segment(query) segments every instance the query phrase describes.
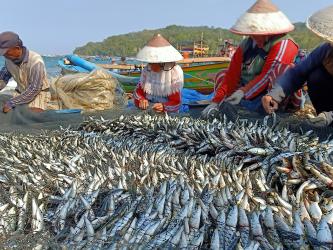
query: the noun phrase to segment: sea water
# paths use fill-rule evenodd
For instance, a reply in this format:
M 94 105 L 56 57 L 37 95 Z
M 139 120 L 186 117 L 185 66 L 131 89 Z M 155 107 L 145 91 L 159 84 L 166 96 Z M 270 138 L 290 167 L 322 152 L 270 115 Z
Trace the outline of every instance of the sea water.
M 59 66 L 58 65 L 58 60 L 59 60 L 63 57 L 59 56 L 53 56 L 55 57 L 47 56 L 43 56 L 43 57 L 48 75 L 50 77 L 55 77 L 60 75 L 61 70 Z M 4 57 L 0 57 L 0 67 L 2 68 L 4 65 L 4 61 L 5 63 Z
M 58 65 L 58 60 L 59 60 L 63 57 L 59 56 L 43 56 L 43 58 L 46 68 L 48 76 L 48 78 L 56 77 L 60 75 L 61 70 L 59 66 Z M 6 87 L 2 90 L 1 91 L 2 94 L 10 94 L 12 90 L 14 90 L 16 87 L 16 83 L 12 78 L 8 83 Z M 1 56 L 0 59 L 0 70 L 3 66 L 4 68 L 5 61 L 4 57 Z
M 62 59 L 65 56 L 43 56 L 43 57 L 48 75 L 49 79 L 51 77 L 56 77 L 60 75 L 61 71 L 61 69 L 59 65 L 58 66 L 58 61 Z M 93 58 L 88 60 L 94 63 L 101 63 L 99 64 L 107 63 L 111 63 L 111 59 L 102 61 Z M 131 64 L 139 64 L 141 63 L 137 61 L 132 58 L 128 58 L 126 61 L 126 63 Z M 4 65 L 4 57 L 0 57 L 0 67 L 2 68 Z M 116 63 L 120 63 L 120 57 L 116 57 L 114 58 L 116 62 Z

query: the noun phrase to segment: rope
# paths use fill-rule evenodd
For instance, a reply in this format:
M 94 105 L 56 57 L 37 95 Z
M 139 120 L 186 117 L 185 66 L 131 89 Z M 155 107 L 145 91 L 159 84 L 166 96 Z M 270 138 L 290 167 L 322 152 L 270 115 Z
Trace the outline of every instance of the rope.
M 187 73 L 184 73 L 184 75 L 190 76 L 194 78 L 202 81 L 207 83 L 214 84 L 216 84 L 214 82 L 203 79 L 192 75 Z

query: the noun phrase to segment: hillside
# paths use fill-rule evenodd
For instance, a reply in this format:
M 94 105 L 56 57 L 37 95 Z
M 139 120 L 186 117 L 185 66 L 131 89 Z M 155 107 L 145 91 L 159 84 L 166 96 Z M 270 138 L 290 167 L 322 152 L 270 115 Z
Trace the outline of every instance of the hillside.
M 241 37 L 233 34 L 226 29 L 205 26 L 197 27 L 189 27 L 172 25 L 165 28 L 153 30 L 147 30 L 109 37 L 101 42 L 88 42 L 85 46 L 79 47 L 74 50 L 74 53 L 81 55 L 99 55 L 122 56 L 134 56 L 143 45 L 156 33 L 160 33 L 170 41 L 175 46 L 186 41 L 199 41 L 203 32 L 204 41 L 210 46 L 210 53 L 216 54 L 218 46 L 224 39 L 230 38 L 240 42 Z M 304 49 L 311 49 L 321 42 L 321 39 L 316 36 L 306 28 L 305 23 L 295 23 L 296 29 L 291 34 L 297 43 Z

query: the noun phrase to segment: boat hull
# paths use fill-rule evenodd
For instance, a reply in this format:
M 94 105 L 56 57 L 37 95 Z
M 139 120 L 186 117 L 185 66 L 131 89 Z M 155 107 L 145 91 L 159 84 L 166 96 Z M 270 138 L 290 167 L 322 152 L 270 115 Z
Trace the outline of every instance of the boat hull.
M 218 72 L 227 70 L 228 66 L 229 66 L 229 62 L 222 62 L 224 63 L 219 63 L 200 65 L 190 66 L 186 67 L 182 67 L 184 74 L 184 88 L 192 89 L 196 90 L 201 93 L 208 94 L 212 92 L 214 88 L 214 83 L 215 77 Z M 123 82 L 122 84 L 126 92 L 133 92 L 136 85 L 125 83 Z M 131 77 L 139 77 L 141 72 L 128 72 L 120 74 L 125 75 Z
M 204 94 L 210 94 L 214 89 L 214 80 L 217 73 L 221 71 L 225 71 L 229 66 L 229 62 L 217 62 L 219 63 L 214 63 L 194 65 L 187 66 L 181 65 L 184 73 L 184 88 L 192 89 Z M 124 71 L 120 73 L 115 73 L 111 71 L 109 72 L 118 79 L 122 86 L 125 92 L 129 93 L 133 92 L 136 86 L 140 76 L 141 72 L 139 71 Z M 91 68 L 86 69 L 84 65 L 83 66 L 73 65 L 67 65 L 63 63 L 63 60 L 59 60 L 59 65 L 61 68 L 63 74 L 67 74 L 89 72 L 91 71 Z M 89 66 L 91 66 L 89 62 Z

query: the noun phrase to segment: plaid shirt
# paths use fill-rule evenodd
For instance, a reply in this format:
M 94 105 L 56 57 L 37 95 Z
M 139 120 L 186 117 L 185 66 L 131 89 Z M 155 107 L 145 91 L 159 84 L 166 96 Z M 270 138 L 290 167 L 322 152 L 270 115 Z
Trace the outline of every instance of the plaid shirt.
M 8 71 L 6 67 L 3 67 L 0 71 L 0 80 L 4 81 L 4 82 L 6 85 L 12 76 L 10 72 Z M 6 86 L 2 86 L 1 90 L 2 89 Z
M 46 74 L 44 65 L 41 63 L 39 63 L 34 66 L 32 74 L 29 77 L 29 81 L 30 83 L 27 89 L 21 93 L 17 96 L 9 100 L 8 103 L 11 107 L 14 107 L 18 105 L 27 104 L 34 100 L 35 97 L 40 93 L 42 86 L 42 79 L 44 74 Z M 11 74 L 6 67 L 3 67 L 0 72 L 0 80 L 3 80 L 6 85 L 12 76 Z M 22 62 L 22 63 L 26 63 L 28 59 L 28 50 Z

